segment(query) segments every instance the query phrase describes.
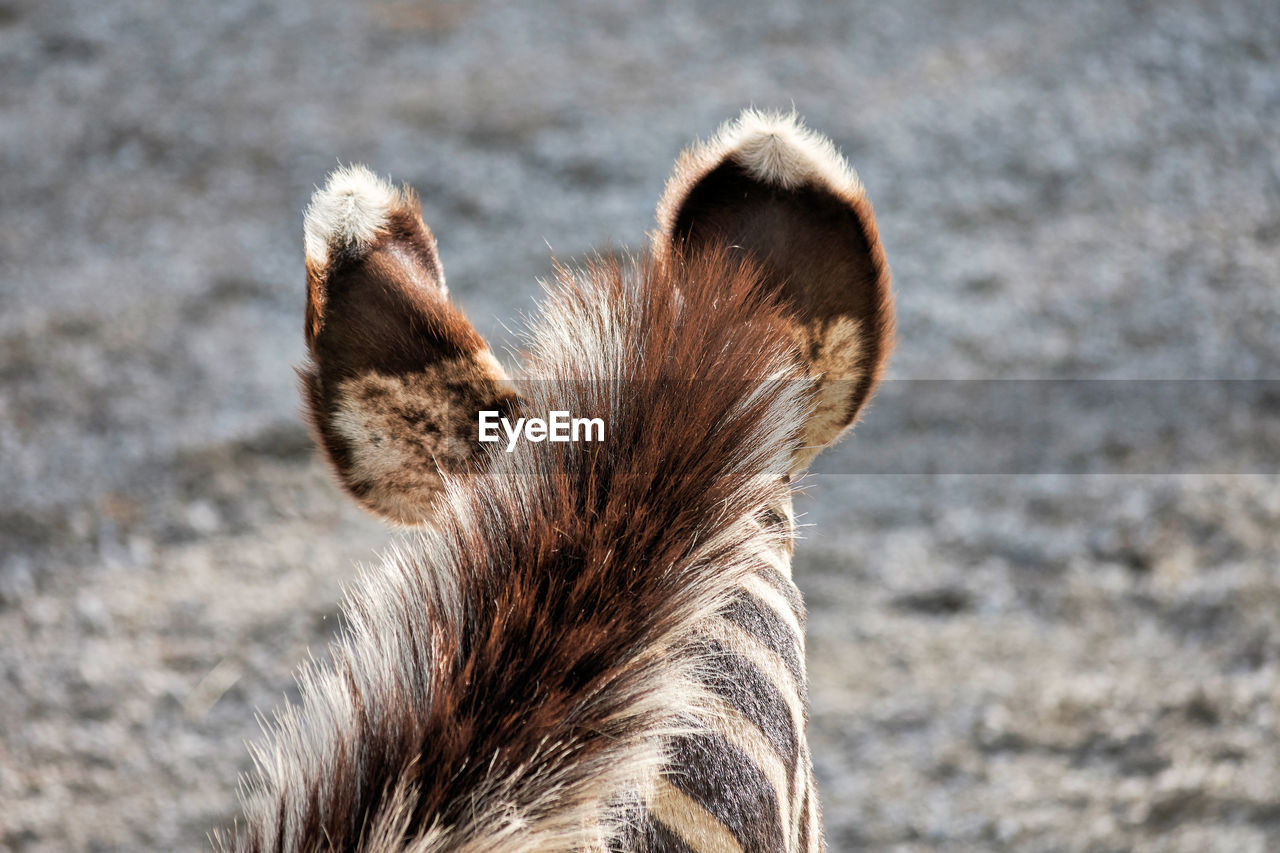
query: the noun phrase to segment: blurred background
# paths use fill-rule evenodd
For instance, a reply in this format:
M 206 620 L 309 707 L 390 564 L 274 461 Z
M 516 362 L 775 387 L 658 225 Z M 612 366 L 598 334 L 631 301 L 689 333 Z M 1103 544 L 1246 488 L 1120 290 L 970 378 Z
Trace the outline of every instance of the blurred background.
M 194 849 L 235 812 L 234 783 L 258 729 L 254 714 L 296 694 L 291 672 L 334 631 L 341 584 L 392 535 L 346 502 L 321 467 L 300 422 L 293 367 L 302 357 L 301 211 L 315 185 L 339 162 L 359 161 L 418 188 L 455 297 L 500 348 L 534 302 L 537 277 L 597 246 L 640 247 L 675 154 L 747 105 L 797 110 L 848 154 L 872 195 L 896 281 L 901 333 L 885 401 L 839 453 L 874 461 L 875 437 L 910 434 L 912 380 L 1280 380 L 1280 5 L 1273 0 L 1004 2 L 406 2 L 0 0 L 0 848 L 17 851 Z M 830 470 L 809 479 L 795 575 L 808 600 L 813 744 L 831 850 L 1264 850 L 1280 848 L 1280 493 L 1273 431 L 1246 430 L 1227 450 L 1250 464 L 1174 472 L 1149 464 L 1085 475 L 1054 468 Z M 1106 426 L 1104 410 L 1062 413 L 1066 433 Z M 1262 397 L 1274 424 L 1280 396 Z M 951 421 L 965 422 L 963 389 Z

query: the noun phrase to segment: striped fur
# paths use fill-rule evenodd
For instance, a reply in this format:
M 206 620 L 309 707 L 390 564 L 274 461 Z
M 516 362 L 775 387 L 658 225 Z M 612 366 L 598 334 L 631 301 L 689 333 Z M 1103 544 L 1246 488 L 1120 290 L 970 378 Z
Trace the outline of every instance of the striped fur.
M 511 384 L 472 328 L 448 301 L 434 245 L 411 197 L 358 170 L 341 171 L 318 196 L 307 219 L 309 363 L 303 377 L 316 435 L 343 483 L 362 503 L 396 522 L 424 522 L 352 586 L 343 607 L 348 621 L 327 662 L 303 669 L 301 704 L 280 711 L 255 752 L 256 771 L 243 787 L 244 817 L 214 845 L 233 850 L 494 851 L 634 851 L 774 853 L 825 849 L 808 745 L 803 603 L 791 579 L 793 475 L 857 416 L 882 368 L 892 326 L 887 273 L 860 186 L 829 145 L 788 118 L 749 115 L 682 161 L 664 203 L 653 253 L 623 262 L 597 261 L 578 271 L 561 268 L 530 330 L 525 379 Z M 606 440 L 591 444 L 518 444 L 514 453 L 492 452 L 467 436 L 467 419 L 486 406 L 517 413 L 563 410 L 606 419 Z M 858 235 L 835 247 L 835 261 L 806 260 L 805 272 L 857 273 L 850 281 L 813 279 L 829 296 L 808 299 L 770 240 L 755 242 L 760 217 L 826 235 L 846 218 L 835 207 L 847 200 Z M 728 187 L 731 211 L 714 206 Z

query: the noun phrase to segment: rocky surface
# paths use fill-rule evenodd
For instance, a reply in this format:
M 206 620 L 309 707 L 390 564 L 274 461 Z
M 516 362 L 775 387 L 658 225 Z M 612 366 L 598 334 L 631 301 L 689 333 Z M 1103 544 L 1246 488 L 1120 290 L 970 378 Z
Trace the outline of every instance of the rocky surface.
M 494 3 L 3 0 L 0 16 L 0 848 L 20 851 L 190 849 L 235 812 L 234 785 L 262 711 L 293 694 L 292 669 L 333 632 L 340 587 L 391 535 L 345 502 L 315 460 L 299 420 L 292 367 L 301 357 L 301 210 L 313 186 L 338 161 L 363 161 L 419 188 L 456 297 L 499 344 L 549 268 L 548 245 L 569 260 L 596 246 L 638 246 L 675 153 L 747 104 L 797 109 L 847 151 L 873 195 L 897 283 L 901 321 L 893 379 L 1280 379 L 1280 6 L 1269 0 L 1102 2 L 705 3 Z M 1264 850 L 1280 846 L 1280 486 L 1272 395 L 1209 471 L 1130 461 L 1098 474 L 875 465 L 859 476 L 842 463 L 881 445 L 855 436 L 809 485 L 796 571 L 811 608 L 812 733 L 831 849 Z M 913 434 L 909 407 L 885 404 L 868 415 L 868 436 Z M 1069 418 L 1064 430 L 1106 435 L 1106 407 Z

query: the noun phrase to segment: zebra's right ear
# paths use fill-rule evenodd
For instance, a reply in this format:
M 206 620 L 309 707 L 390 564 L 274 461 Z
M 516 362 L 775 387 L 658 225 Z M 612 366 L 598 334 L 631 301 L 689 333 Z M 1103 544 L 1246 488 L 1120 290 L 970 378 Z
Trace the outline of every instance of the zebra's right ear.
M 796 116 L 747 111 L 723 126 L 711 141 L 691 147 L 682 154 L 659 205 L 658 251 L 688 258 L 704 252 L 738 252 L 758 266 L 768 288 L 788 310 L 800 360 L 816 385 L 814 408 L 804 428 L 804 446 L 793 462 L 800 470 L 855 422 L 883 373 L 894 339 L 894 315 L 889 270 L 870 203 L 857 176 L 829 140 L 804 126 Z
M 518 401 L 503 371 L 480 334 L 449 300 L 434 238 L 421 219 L 418 201 L 411 191 L 391 186 L 362 166 L 337 169 L 312 199 L 304 223 L 308 293 L 304 331 L 311 359 L 299 370 L 314 435 L 345 488 L 364 506 L 392 521 L 411 525 L 427 520 L 445 474 L 465 472 L 479 457 L 477 412 L 489 408 L 511 415 Z

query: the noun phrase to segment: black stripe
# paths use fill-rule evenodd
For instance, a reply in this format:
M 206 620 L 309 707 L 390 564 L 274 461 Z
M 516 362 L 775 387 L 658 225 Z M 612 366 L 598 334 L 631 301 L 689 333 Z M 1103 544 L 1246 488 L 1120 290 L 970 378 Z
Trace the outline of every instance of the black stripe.
M 646 853 L 695 853 L 677 833 L 655 818 L 648 816 L 645 825 L 641 830 L 639 836 L 641 843 L 627 850 L 640 850 Z
M 757 576 L 766 581 L 782 596 L 790 608 L 802 630 L 804 629 L 807 619 L 807 613 L 798 590 L 793 582 L 779 571 L 770 566 L 766 566 L 755 572 Z
M 788 704 L 780 691 L 755 665 L 717 640 L 705 636 L 696 645 L 697 652 L 708 657 L 708 665 L 713 671 L 706 674 L 703 681 L 709 688 L 756 725 L 769 741 L 786 766 L 788 777 L 788 798 L 794 795 L 791 786 L 799 750 L 797 735 Z
M 696 734 L 672 739 L 671 783 L 697 802 L 732 833 L 746 853 L 779 853 L 785 849 L 785 835 L 781 826 L 776 793 L 752 759 L 720 735 L 712 732 L 701 732 Z
M 720 615 L 754 636 L 769 649 L 778 654 L 794 678 L 799 688 L 802 704 L 807 707 L 807 686 L 804 668 L 800 653 L 801 641 L 786 623 L 767 605 L 746 591 L 736 593 Z

